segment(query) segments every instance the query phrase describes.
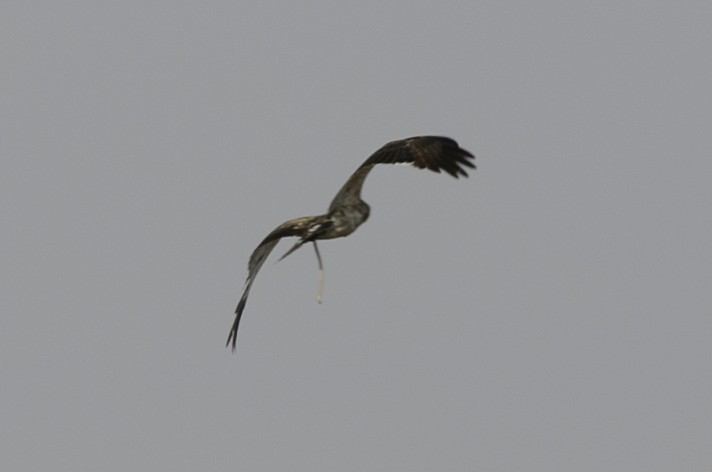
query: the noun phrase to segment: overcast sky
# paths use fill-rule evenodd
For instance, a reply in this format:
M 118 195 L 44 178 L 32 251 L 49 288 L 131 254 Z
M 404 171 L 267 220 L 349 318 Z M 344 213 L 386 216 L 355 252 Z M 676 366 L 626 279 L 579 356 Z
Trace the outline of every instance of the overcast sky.
M 712 470 L 712 459 L 712 5 L 708 2 L 614 1 L 559 1 L 166 2 L 4 1 L 0 18 L 0 159 L 0 259 L 0 454 L 4 469 L 16 471 L 279 471 L 633 471 Z M 291 242 L 282 243 L 257 278 L 242 321 L 236 354 L 224 348 L 251 251 L 268 232 L 287 219 L 321 213 L 353 170 L 384 142 L 419 134 L 448 135 L 477 156 L 477 169 L 465 180 L 399 166 L 377 168 L 365 183 L 363 197 L 371 206 L 371 219 L 350 237 L 320 244 L 326 272 L 324 304 L 316 304 L 317 262 L 309 246 L 275 264 Z

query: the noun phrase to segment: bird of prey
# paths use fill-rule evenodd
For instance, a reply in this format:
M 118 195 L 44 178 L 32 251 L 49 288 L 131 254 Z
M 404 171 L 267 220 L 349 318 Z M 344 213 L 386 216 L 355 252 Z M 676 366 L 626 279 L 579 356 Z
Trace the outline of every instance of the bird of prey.
M 252 285 L 258 272 L 268 256 L 281 238 L 294 236 L 300 239 L 279 260 L 283 259 L 307 242 L 313 243 L 318 263 L 319 273 L 319 285 L 316 299 L 321 303 L 323 288 L 323 266 L 316 240 L 340 238 L 349 235 L 369 218 L 369 206 L 359 197 L 365 179 L 376 164 L 404 164 L 437 172 L 444 171 L 456 178 L 461 176 L 468 177 L 464 167 L 475 168 L 473 154 L 459 147 L 456 141 L 446 137 L 432 136 L 420 136 L 389 142 L 372 154 L 350 177 L 332 200 L 327 213 L 321 215 L 302 217 L 290 220 L 280 225 L 265 237 L 250 256 L 244 291 L 235 311 L 235 319 L 228 337 L 226 347 L 232 343 L 232 351 L 236 350 L 236 340 L 239 323 Z

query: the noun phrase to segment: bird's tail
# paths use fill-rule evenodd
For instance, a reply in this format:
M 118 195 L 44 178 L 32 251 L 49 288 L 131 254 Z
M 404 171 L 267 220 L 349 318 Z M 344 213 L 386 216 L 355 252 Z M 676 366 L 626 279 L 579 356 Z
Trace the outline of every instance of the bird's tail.
M 285 258 L 298 249 L 304 244 L 308 242 L 314 242 L 318 239 L 325 233 L 333 227 L 333 221 L 326 215 L 319 215 L 321 216 L 311 218 L 307 227 L 301 236 L 301 238 L 278 260 L 280 261 Z
M 278 261 L 281 261 L 299 248 L 305 243 L 309 241 L 308 239 L 302 238 L 298 241 L 298 242 L 293 245 L 292 248 L 287 251 L 284 255 L 280 257 Z

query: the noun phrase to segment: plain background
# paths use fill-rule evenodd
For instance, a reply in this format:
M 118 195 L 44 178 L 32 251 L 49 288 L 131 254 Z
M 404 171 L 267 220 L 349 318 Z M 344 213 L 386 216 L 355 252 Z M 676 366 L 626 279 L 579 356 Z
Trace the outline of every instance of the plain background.
M 1 142 L 0 454 L 4 471 L 238 470 L 433 471 L 704 471 L 712 469 L 712 189 L 712 6 L 709 2 L 619 1 L 516 1 L 210 2 L 4 1 L 0 18 Z M 286 219 L 323 212 L 339 187 L 366 157 L 387 141 L 419 134 L 449 135 L 477 156 L 478 169 L 465 180 L 397 166 L 377 168 L 365 183 L 364 198 L 372 207 L 371 219 L 349 238 L 321 243 L 326 271 L 325 303 L 316 304 L 316 261 L 310 247 L 274 264 L 289 245 L 282 242 L 255 282 L 241 327 L 236 355 L 224 347 L 252 250 L 269 231 Z

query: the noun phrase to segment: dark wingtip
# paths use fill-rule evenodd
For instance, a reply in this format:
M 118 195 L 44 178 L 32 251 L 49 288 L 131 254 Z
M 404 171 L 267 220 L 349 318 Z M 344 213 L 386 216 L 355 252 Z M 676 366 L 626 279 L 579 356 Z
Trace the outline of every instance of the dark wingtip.
M 234 353 L 236 350 L 236 338 L 237 332 L 236 327 L 234 324 L 233 327 L 230 332 L 226 343 L 226 348 L 229 347 L 232 342 L 232 352 Z
M 472 161 L 476 158 L 473 154 L 467 150 L 459 146 L 459 144 L 453 140 L 451 140 L 454 147 L 451 151 L 454 157 L 454 162 L 456 169 L 456 173 L 455 177 L 458 178 L 460 177 L 458 176 L 469 177 L 469 176 L 465 168 L 476 169 L 475 165 Z
M 475 165 L 472 161 L 476 158 L 473 154 L 459 145 L 458 142 L 451 138 L 443 136 L 425 136 L 421 138 L 413 138 L 414 140 L 421 139 L 432 142 L 438 142 L 441 146 L 441 158 L 437 161 L 432 162 L 432 167 L 428 166 L 431 170 L 439 172 L 440 168 L 456 179 L 462 177 L 470 177 L 465 169 L 476 169 Z
M 226 348 L 232 344 L 232 352 L 234 353 L 236 350 L 236 345 L 237 333 L 240 321 L 246 302 L 246 297 L 243 297 L 238 304 L 235 313 L 235 319 L 229 334 L 226 344 Z
M 236 331 L 232 330 L 231 331 L 228 337 L 227 342 L 225 347 L 227 348 L 231 343 L 232 341 L 232 353 L 236 352 Z

